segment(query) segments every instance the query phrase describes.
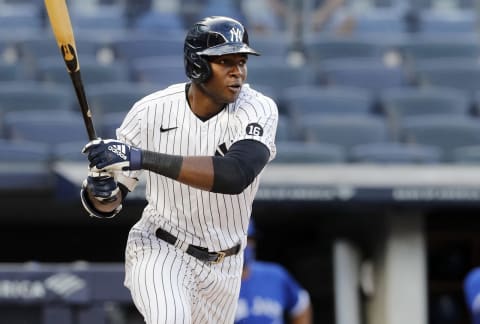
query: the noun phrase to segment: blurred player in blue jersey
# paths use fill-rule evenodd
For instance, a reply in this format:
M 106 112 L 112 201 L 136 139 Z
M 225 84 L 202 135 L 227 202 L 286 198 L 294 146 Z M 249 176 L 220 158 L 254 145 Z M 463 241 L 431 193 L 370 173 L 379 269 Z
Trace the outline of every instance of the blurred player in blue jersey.
M 251 218 L 248 230 L 248 244 L 244 251 L 244 264 L 240 294 L 236 316 L 234 324 L 312 324 L 312 309 L 308 292 L 304 289 L 298 283 L 283 266 L 269 262 L 264 262 L 255 260 L 255 226 Z
M 464 290 L 465 299 L 467 304 L 467 308 L 470 312 L 472 320 L 471 324 L 480 324 L 480 268 L 474 268 L 469 272 L 465 278 L 463 286 Z

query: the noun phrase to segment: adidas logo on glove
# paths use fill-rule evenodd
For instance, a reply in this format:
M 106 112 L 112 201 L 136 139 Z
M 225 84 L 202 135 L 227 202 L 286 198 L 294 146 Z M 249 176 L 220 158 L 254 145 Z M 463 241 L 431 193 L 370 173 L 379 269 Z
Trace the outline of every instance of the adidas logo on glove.
M 127 160 L 127 156 L 125 154 L 126 148 L 125 150 L 125 145 L 109 145 L 108 148 L 108 150 L 112 152 L 124 160 Z

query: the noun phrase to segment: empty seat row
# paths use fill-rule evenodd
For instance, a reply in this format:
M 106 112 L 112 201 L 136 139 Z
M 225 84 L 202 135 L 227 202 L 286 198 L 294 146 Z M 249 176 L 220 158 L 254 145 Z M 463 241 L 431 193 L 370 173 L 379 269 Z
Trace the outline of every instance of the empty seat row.
M 417 150 L 412 151 L 411 147 L 430 146 L 430 155 L 434 154 L 439 162 L 451 162 L 456 160 L 458 154 L 473 154 L 470 148 L 480 145 L 480 124 L 478 118 L 463 116 L 442 115 L 430 116 L 414 116 L 405 118 L 397 126 L 398 133 L 394 135 L 386 120 L 378 116 L 360 115 L 331 115 L 329 116 L 309 116 L 300 122 L 295 122 L 286 118 L 280 118 L 277 133 L 277 141 L 281 142 L 314 143 L 325 145 L 337 145 L 350 156 L 357 146 L 367 145 L 385 153 L 385 160 L 391 153 L 393 157 L 402 150 L 406 150 L 411 154 L 418 154 Z

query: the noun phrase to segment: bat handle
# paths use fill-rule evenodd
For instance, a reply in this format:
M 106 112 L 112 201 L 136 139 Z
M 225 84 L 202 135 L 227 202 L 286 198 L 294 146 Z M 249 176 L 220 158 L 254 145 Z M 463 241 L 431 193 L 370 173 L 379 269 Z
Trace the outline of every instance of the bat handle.
M 81 110 L 87 132 L 89 140 L 93 140 L 97 138 L 96 132 L 93 124 L 92 115 L 90 108 L 89 108 L 84 89 L 83 84 L 81 77 L 80 70 L 69 73 L 74 86 L 77 98 L 80 105 Z

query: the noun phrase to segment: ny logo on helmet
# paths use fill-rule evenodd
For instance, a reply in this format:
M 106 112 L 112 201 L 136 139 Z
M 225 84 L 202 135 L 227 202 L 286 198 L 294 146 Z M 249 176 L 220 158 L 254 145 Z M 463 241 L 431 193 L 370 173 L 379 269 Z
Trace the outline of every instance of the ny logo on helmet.
M 243 31 L 239 28 L 237 28 L 233 27 L 230 31 L 230 41 L 233 42 L 241 42 L 243 38 Z

